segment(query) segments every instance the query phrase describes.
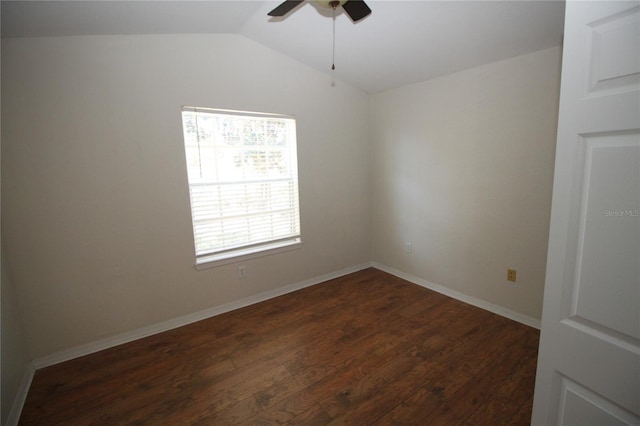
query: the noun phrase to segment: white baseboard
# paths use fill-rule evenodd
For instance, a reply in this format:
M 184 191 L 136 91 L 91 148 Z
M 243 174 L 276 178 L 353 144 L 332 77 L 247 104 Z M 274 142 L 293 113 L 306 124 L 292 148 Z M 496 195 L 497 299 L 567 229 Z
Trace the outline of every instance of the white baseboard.
M 374 267 L 408 281 L 453 298 L 538 329 L 540 328 L 540 320 L 525 315 L 486 301 L 469 296 L 443 286 L 438 285 L 417 277 L 376 262 L 370 262 L 353 266 L 319 276 L 297 283 L 255 295 L 223 305 L 210 308 L 152 325 L 54 353 L 34 360 L 32 369 L 39 369 L 103 350 L 189 324 L 279 296 L 355 272 L 370 267 Z
M 540 320 L 492 303 L 464 294 L 451 289 L 403 272 L 377 262 L 372 262 L 371 266 L 413 283 L 469 304 L 518 322 L 540 330 L 541 321 Z
M 34 365 L 30 362 L 26 368 L 19 386 L 5 425 L 8 426 L 17 426 L 19 421 L 20 416 L 26 400 L 28 393 L 35 371 Z
M 206 309 L 145 327 L 61 351 L 33 360 L 34 369 L 38 369 L 53 365 L 113 347 L 189 324 L 218 315 L 237 309 L 264 301 L 307 287 L 311 286 L 355 272 L 372 266 L 371 263 L 364 263 L 319 276 L 297 283 L 254 295 L 231 303 Z

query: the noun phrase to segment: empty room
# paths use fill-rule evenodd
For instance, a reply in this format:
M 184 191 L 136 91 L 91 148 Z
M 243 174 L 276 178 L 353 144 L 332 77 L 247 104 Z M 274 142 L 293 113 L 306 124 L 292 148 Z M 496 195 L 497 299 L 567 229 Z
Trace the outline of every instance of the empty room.
M 382 424 L 453 425 L 640 424 L 640 190 L 640 18 L 639 2 L 489 1 L 49 1 L 1 1 L 2 411 L 0 425 Z

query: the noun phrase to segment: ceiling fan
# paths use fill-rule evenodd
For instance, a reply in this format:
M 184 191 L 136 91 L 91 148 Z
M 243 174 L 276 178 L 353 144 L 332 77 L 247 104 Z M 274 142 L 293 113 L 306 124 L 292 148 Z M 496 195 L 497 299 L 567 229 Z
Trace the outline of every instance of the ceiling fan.
M 332 8 L 335 11 L 340 6 L 341 6 L 354 23 L 371 14 L 371 10 L 363 0 L 314 0 L 318 3 L 326 7 Z M 277 7 L 268 13 L 269 16 L 278 17 L 284 16 L 305 0 L 286 0 Z

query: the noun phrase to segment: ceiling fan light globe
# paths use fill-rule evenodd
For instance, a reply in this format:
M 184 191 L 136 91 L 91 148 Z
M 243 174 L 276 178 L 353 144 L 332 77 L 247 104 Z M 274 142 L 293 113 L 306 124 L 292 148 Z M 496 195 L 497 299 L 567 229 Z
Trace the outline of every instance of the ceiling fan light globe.
M 332 8 L 331 2 L 332 3 L 334 2 L 331 0 L 315 0 L 317 3 L 324 7 L 328 8 Z M 348 0 L 338 0 L 339 6 L 342 6 Z

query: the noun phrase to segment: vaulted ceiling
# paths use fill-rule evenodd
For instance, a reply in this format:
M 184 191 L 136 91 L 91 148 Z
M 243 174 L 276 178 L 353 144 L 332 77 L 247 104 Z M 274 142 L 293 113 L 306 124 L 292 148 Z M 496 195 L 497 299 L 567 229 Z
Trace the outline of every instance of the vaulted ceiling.
M 334 72 L 336 78 L 370 93 L 374 93 L 519 55 L 559 45 L 562 41 L 564 16 L 564 0 L 532 1 L 522 0 L 500 1 L 438 1 L 366 0 L 373 13 L 355 24 L 340 8 L 336 16 L 335 71 L 331 71 L 333 34 L 332 11 L 308 0 L 282 19 L 266 16 L 280 1 L 237 0 L 233 1 L 94 1 L 1 1 L 2 37 L 22 37 L 112 34 L 238 33 L 326 73 Z

